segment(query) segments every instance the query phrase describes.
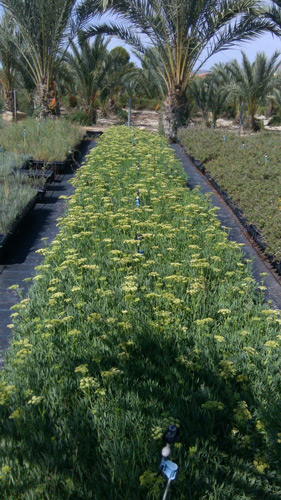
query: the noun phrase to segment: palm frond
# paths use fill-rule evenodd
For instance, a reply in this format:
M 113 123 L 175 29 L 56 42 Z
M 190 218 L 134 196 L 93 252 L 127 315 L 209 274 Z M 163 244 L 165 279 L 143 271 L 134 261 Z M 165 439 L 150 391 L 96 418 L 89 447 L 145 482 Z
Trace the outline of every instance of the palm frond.
M 165 76 L 167 90 L 175 85 L 180 85 L 183 89 L 187 87 L 191 73 L 195 67 L 199 68 L 215 53 L 232 47 L 238 42 L 249 40 L 260 35 L 264 31 L 273 28 L 274 23 L 263 15 L 261 2 L 253 0 L 120 0 L 96 1 L 85 0 L 84 7 L 88 17 L 92 7 L 94 13 L 102 13 L 103 9 L 117 16 L 117 23 L 109 25 L 94 25 L 86 31 L 84 36 L 91 36 L 98 33 L 105 33 L 117 36 L 131 45 L 141 53 L 145 54 L 146 45 L 151 48 L 156 46 Z M 140 39 L 144 35 L 145 45 Z M 201 59 L 205 50 L 206 56 Z
M 87 29 L 79 32 L 79 38 L 82 42 L 88 38 L 98 35 L 104 34 L 118 37 L 122 40 L 135 47 L 140 53 L 145 53 L 146 49 L 143 44 L 140 37 L 136 35 L 127 27 L 120 24 L 114 23 L 109 24 L 93 25 Z

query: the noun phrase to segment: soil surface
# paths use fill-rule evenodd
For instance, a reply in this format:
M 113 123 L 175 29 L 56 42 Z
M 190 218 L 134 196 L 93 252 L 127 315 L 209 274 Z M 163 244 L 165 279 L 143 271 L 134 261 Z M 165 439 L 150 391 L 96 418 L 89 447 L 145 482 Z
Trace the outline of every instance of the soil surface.
M 159 113 L 155 111 L 147 110 L 132 110 L 131 117 L 131 122 L 134 127 L 139 128 L 143 130 L 148 130 L 154 132 L 158 132 L 159 128 Z M 85 127 L 84 126 L 85 130 L 90 130 L 96 132 L 103 131 L 113 125 L 125 124 L 119 120 L 116 115 L 111 114 L 106 117 L 102 117 L 99 113 L 96 125 L 89 127 L 90 126 Z M 124 108 L 127 112 L 128 112 L 128 108 Z

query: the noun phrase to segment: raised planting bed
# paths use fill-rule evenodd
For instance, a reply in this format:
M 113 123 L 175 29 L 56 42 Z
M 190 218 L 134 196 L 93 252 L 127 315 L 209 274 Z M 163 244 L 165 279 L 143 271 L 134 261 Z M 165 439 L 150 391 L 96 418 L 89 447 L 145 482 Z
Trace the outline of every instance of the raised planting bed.
M 0 263 L 7 252 L 27 214 L 31 210 L 35 203 L 43 201 L 47 184 L 52 182 L 56 175 L 71 165 L 76 164 L 85 148 L 86 143 L 83 137 L 82 128 L 75 126 L 67 126 L 63 120 L 60 124 L 50 121 L 43 124 L 42 128 L 38 129 L 38 123 L 33 120 L 27 120 L 24 124 L 10 125 L 1 128 L 0 135 L 1 143 L 7 147 L 14 147 L 14 152 L 4 151 L 2 145 L 0 153 Z M 55 146 L 50 150 L 49 139 L 54 141 L 57 134 L 61 141 L 63 135 L 68 133 L 67 142 L 63 142 L 64 147 L 74 140 L 79 141 L 72 151 L 68 151 L 66 155 L 62 152 L 58 152 Z M 22 154 L 22 151 L 27 151 L 31 147 L 39 156 L 39 160 L 34 160 L 29 154 Z M 58 154 L 57 161 L 53 160 L 54 151 Z M 65 160 L 60 160 L 62 154 Z M 30 137 L 29 142 L 26 137 Z
M 86 133 L 83 137 L 75 146 L 72 151 L 69 151 L 67 155 L 63 161 L 45 161 L 39 160 L 32 158 L 30 163 L 33 170 L 37 171 L 38 173 L 43 172 L 51 172 L 55 175 L 60 173 L 70 166 L 75 166 L 83 155 L 87 149 L 88 142 L 99 137 L 102 133 L 95 133 L 93 135 Z
M 44 190 L 46 184 L 53 182 L 55 175 L 55 171 L 47 165 L 42 168 L 34 168 L 34 167 L 31 162 L 27 167 L 20 169 L 20 173 L 40 182 L 42 190 L 43 189 Z
M 27 119 L 22 122 L 4 125 L 0 131 L 0 143 L 3 149 L 17 153 L 31 155 L 36 161 L 59 162 L 63 162 L 73 148 L 77 144 L 82 140 L 84 133 L 83 128 L 64 119 L 54 120 L 49 119 L 40 121 L 33 119 Z
M 45 498 L 92 500 L 162 498 L 166 482 L 159 473 L 163 434 L 169 423 L 179 426 L 178 440 L 173 449 L 172 460 L 179 465 L 179 477 L 173 484 L 173 497 L 180 499 L 237 500 L 241 498 L 275 500 L 281 496 L 280 464 L 280 353 L 281 326 L 279 313 L 263 306 L 262 291 L 253 280 L 242 258 L 238 245 L 228 240 L 215 215 L 215 211 L 198 190 L 188 191 L 183 169 L 164 140 L 158 136 L 125 127 L 115 127 L 104 134 L 85 166 L 78 170 L 74 182 L 77 191 L 69 198 L 67 215 L 59 220 L 60 232 L 50 246 L 39 251 L 46 257 L 32 283 L 29 295 L 13 308 L 13 341 L 1 377 L 0 433 L 4 437 L 0 443 L 0 497 L 26 500 L 39 495 Z
M 53 171 L 45 176 L 38 172 L 30 170 L 30 158 L 25 155 L 21 155 L 8 152 L 1 152 L 0 167 L 0 262 L 2 262 L 4 257 L 14 240 L 19 228 L 26 216 L 33 207 L 37 201 L 42 201 L 46 188 L 46 181 L 49 181 L 53 176 Z
M 28 155 L 6 151 L 3 150 L 1 145 L 0 156 L 0 179 L 7 176 L 13 174 L 18 171 L 22 168 L 29 168 L 30 158 L 32 158 Z
M 279 148 L 280 137 L 270 133 L 260 133 L 256 135 L 239 138 L 232 133 L 201 129 L 181 129 L 179 136 L 180 140 L 195 165 L 208 179 L 228 204 L 252 237 L 264 252 L 277 272 L 281 275 L 281 248 L 280 244 L 281 236 L 281 223 L 280 194 L 281 190 Z
M 13 185 L 13 182 L 28 185 L 28 184 L 38 190 L 38 200 L 41 199 L 46 189 L 46 184 L 53 181 L 54 177 L 54 171 L 46 168 L 40 169 L 33 168 L 31 156 L 8 152 L 2 150 L 0 153 L 0 184 L 4 184 L 8 182 Z M 27 179 L 21 180 L 21 175 L 25 175 Z
M 15 193 L 17 199 L 17 189 L 20 189 L 22 185 L 32 188 L 30 201 L 26 207 L 24 203 L 20 202 L 17 211 L 8 218 L 8 211 L 9 201 L 6 199 L 7 211 L 5 212 L 2 204 L 2 209 L 3 223 L 5 227 L 1 227 L 1 209 L 0 212 L 0 232 L 6 230 L 4 235 L 0 233 L 0 263 L 4 261 L 6 255 L 17 236 L 18 232 L 24 221 L 26 216 L 34 206 L 35 204 L 43 201 L 46 190 L 48 184 L 54 181 L 56 174 L 64 172 L 67 168 L 77 166 L 81 160 L 82 157 L 87 151 L 90 139 L 86 137 L 75 147 L 75 149 L 64 162 L 54 162 L 51 164 L 48 162 L 36 162 L 31 159 L 25 162 L 23 168 L 18 168 L 15 175 L 9 175 L 10 182 L 17 182 L 18 186 Z M 0 196 L 1 194 L 1 175 L 0 177 Z M 11 170 L 12 174 L 15 174 L 15 170 Z M 26 202 L 30 199 L 27 197 Z

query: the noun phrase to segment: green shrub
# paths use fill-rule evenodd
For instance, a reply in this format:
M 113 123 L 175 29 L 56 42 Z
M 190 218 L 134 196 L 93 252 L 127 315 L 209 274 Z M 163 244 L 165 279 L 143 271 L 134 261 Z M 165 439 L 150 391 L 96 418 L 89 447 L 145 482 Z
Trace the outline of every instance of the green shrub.
M 169 423 L 180 425 L 179 440 L 174 447 L 173 459 L 179 466 L 179 476 L 173 487 L 173 496 L 178 499 L 255 500 L 280 498 L 281 488 L 278 462 L 280 458 L 280 315 L 262 306 L 262 295 L 242 261 L 238 245 L 228 240 L 215 215 L 215 211 L 197 189 L 191 191 L 186 188 L 186 177 L 181 166 L 164 140 L 158 136 L 137 130 L 134 139 L 132 128 L 116 127 L 106 132 L 74 180 L 76 192 L 69 200 L 67 216 L 60 220 L 61 231 L 50 246 L 41 250 L 46 259 L 39 267 L 28 297 L 13 307 L 14 335 L 5 370 L 1 373 L 0 412 L 0 497 L 13 499 L 134 500 L 161 498 L 166 483 L 158 475 L 163 432 Z M 136 189 L 139 189 L 140 208 L 136 206 Z
M 266 104 L 267 105 L 262 105 L 258 106 L 257 113 L 255 114 L 259 115 L 263 115 L 266 116 L 268 109 L 268 105 Z
M 128 115 L 127 111 L 122 109 L 118 109 L 117 112 L 117 118 L 118 118 L 120 122 L 125 123 L 129 122 L 128 121 Z
M 31 117 L 33 113 L 34 110 L 32 97 L 30 93 L 26 90 L 24 89 L 20 89 L 22 90 L 17 91 L 16 95 L 17 103 L 17 110 L 27 114 L 27 116 Z
M 155 111 L 156 108 L 162 107 L 162 100 L 159 96 L 159 99 L 146 97 L 133 96 L 132 99 L 132 109 L 135 110 L 150 110 Z M 118 107 L 128 107 L 129 103 L 129 98 L 130 97 L 125 94 L 118 99 L 117 104 Z
M 88 114 L 81 110 L 77 110 L 77 111 L 66 116 L 67 119 L 73 123 L 76 123 L 85 126 L 89 126 L 96 122 L 96 118 L 95 120 L 94 118 L 89 116 Z
M 277 114 L 273 115 L 269 122 L 268 121 L 268 126 L 281 126 L 281 114 L 279 113 L 275 113 Z
M 162 99 L 154 99 L 142 97 L 142 98 L 135 97 L 133 101 L 133 108 L 137 110 L 148 110 L 155 111 L 156 109 L 157 108 L 162 107 Z

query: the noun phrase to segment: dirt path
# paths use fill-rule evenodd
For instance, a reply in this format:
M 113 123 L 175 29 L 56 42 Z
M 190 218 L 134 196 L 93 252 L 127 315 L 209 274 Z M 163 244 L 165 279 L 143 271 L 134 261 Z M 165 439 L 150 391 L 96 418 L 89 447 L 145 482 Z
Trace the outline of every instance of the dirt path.
M 154 132 L 158 132 L 159 128 L 159 113 L 154 111 L 146 110 L 132 110 L 131 120 L 133 125 L 137 128 Z M 97 124 L 91 127 L 85 127 L 84 126 L 85 130 L 90 130 L 96 132 L 104 131 L 111 126 L 121 124 L 116 115 L 112 115 L 106 118 L 98 117 Z M 127 108 L 124 109 L 128 112 Z

